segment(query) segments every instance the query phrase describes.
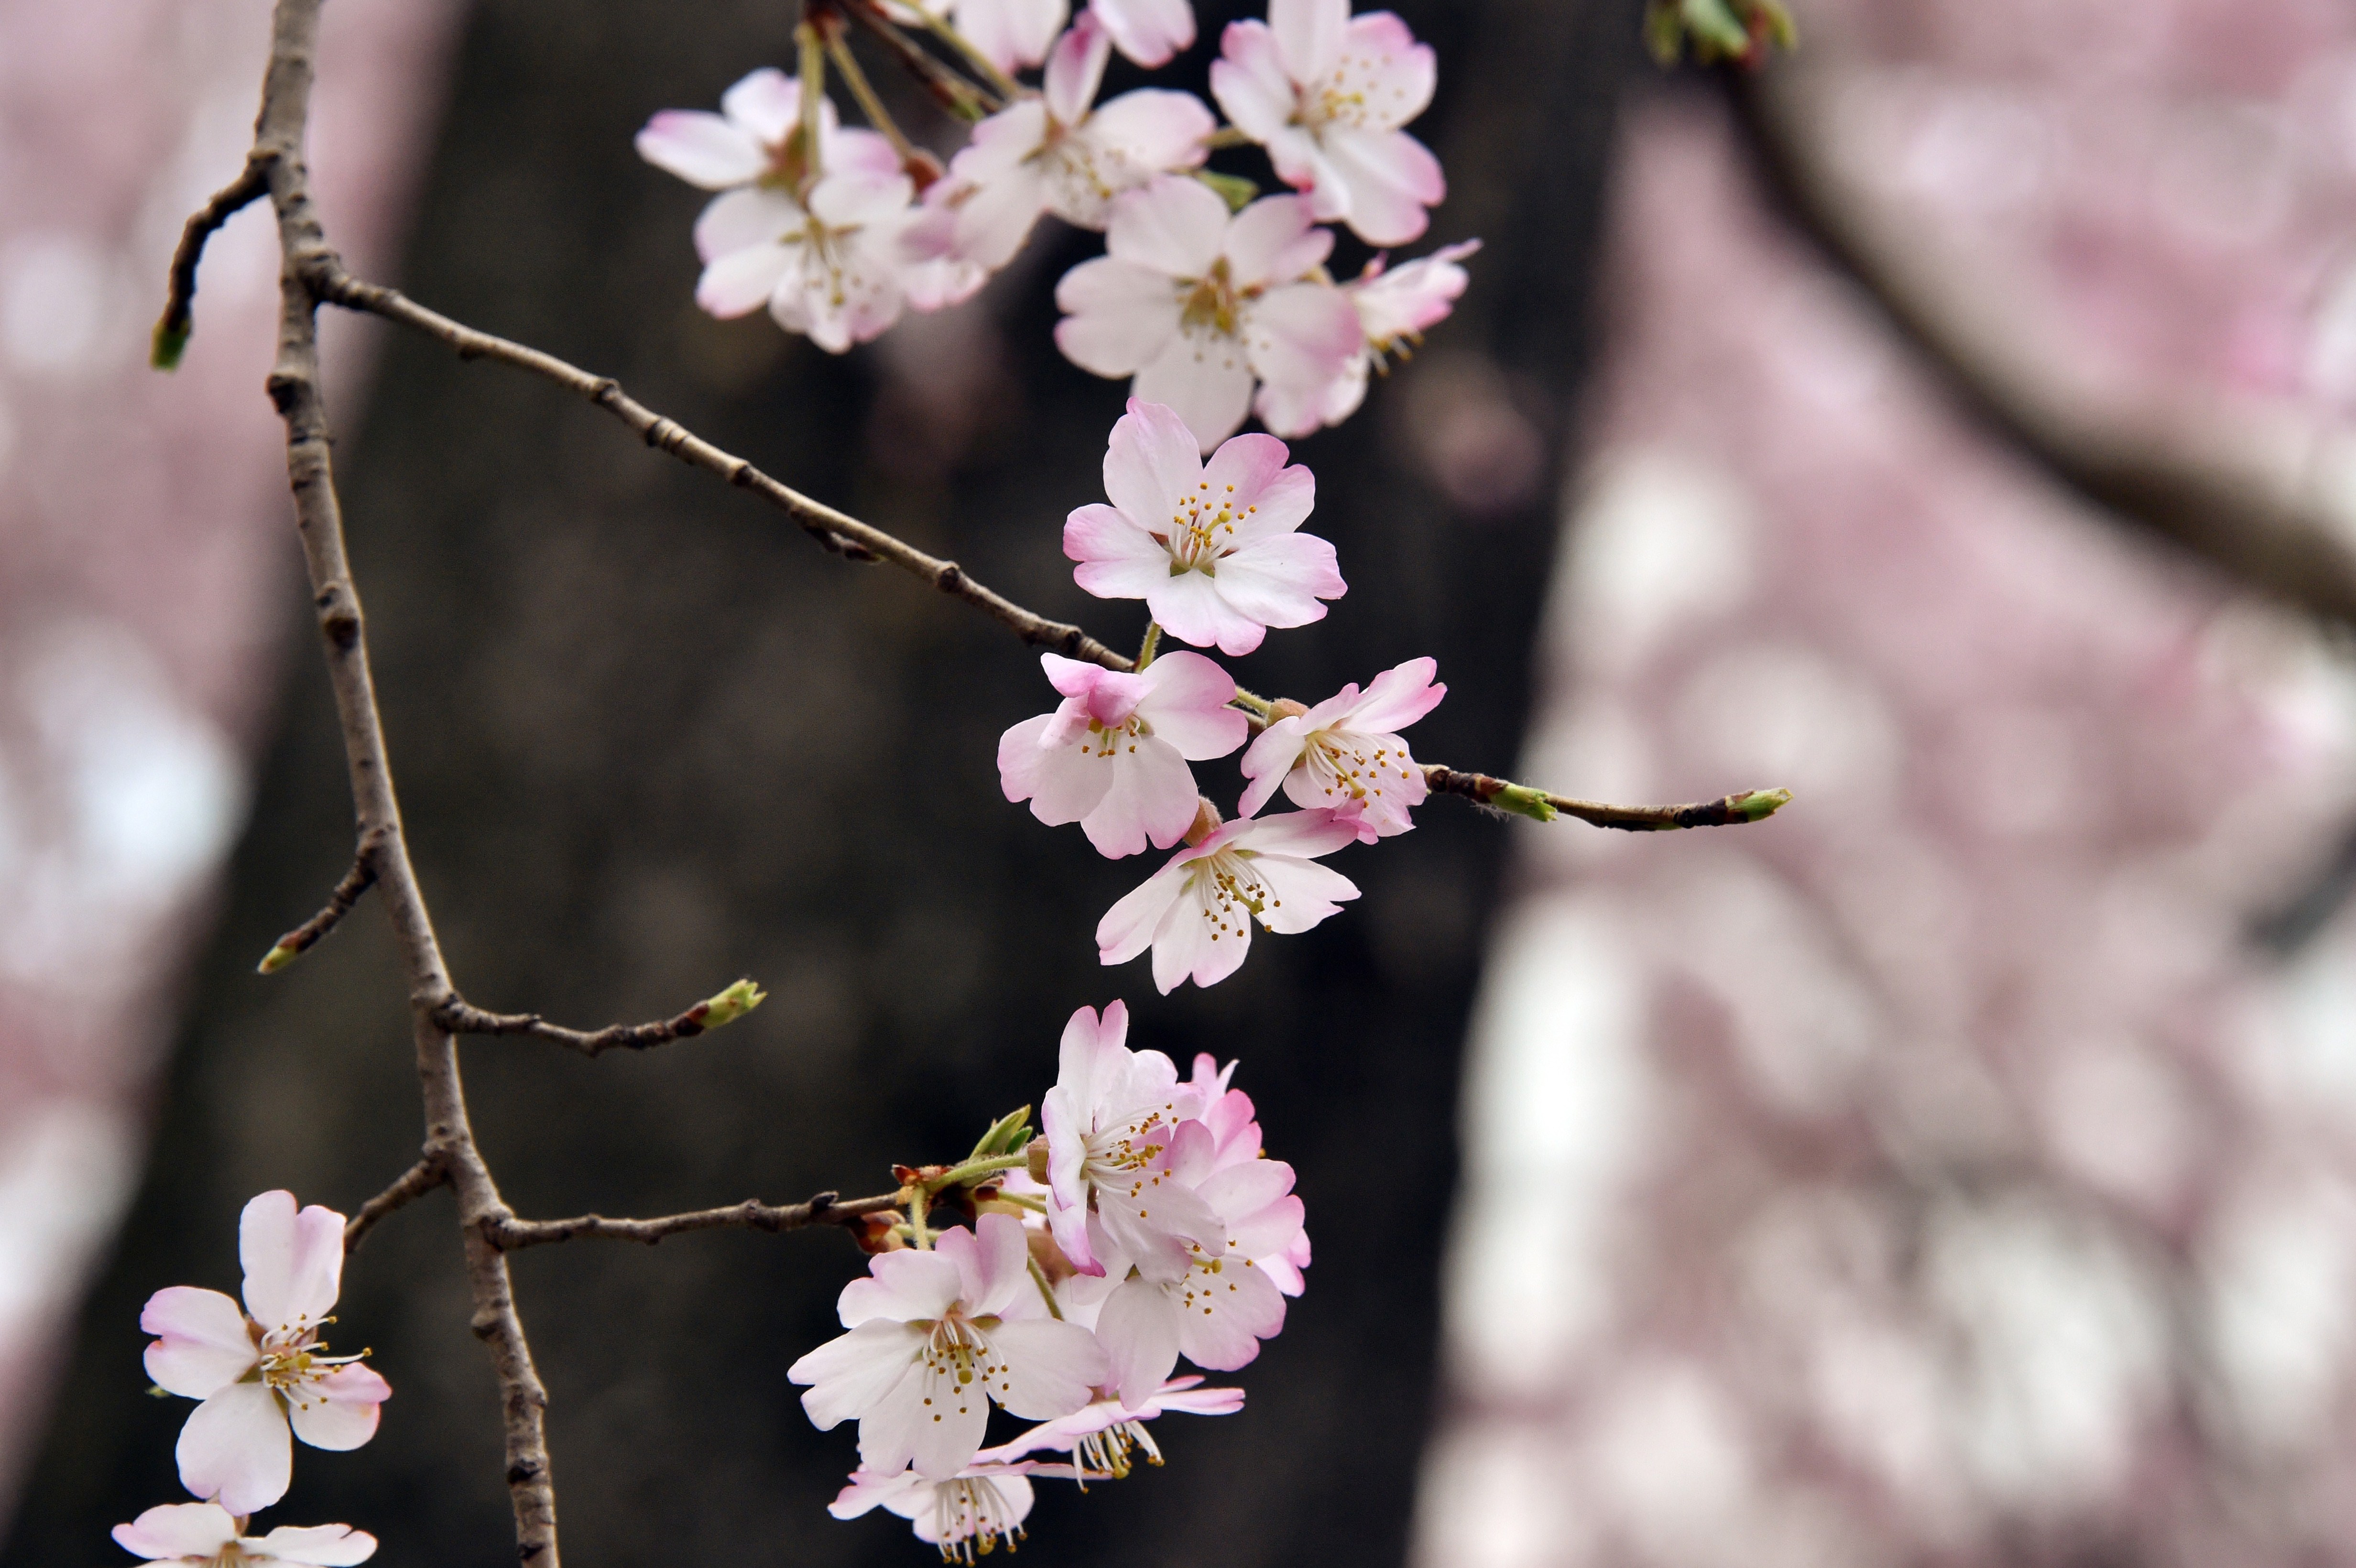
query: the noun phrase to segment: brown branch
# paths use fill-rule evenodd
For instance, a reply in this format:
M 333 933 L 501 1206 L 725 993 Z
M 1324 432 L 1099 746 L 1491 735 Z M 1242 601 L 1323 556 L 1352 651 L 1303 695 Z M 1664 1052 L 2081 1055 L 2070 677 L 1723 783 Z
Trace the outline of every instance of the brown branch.
M 772 1233 L 823 1226 L 860 1227 L 868 1217 L 897 1211 L 907 1200 L 905 1190 L 844 1201 L 830 1191 L 818 1194 L 805 1203 L 772 1207 L 752 1199 L 739 1204 L 651 1219 L 611 1219 L 594 1214 L 556 1221 L 523 1221 L 509 1216 L 481 1221 L 482 1233 L 492 1246 L 507 1251 L 582 1238 L 633 1241 L 652 1246 L 670 1235 L 713 1229 L 750 1229 Z
M 1842 167 L 1827 130 L 1832 69 L 1793 62 L 1740 79 L 1733 92 L 1762 175 L 1789 214 L 1835 262 L 1857 280 L 1987 424 L 2083 496 L 2260 590 L 2330 619 L 2356 622 L 2356 488 L 2344 476 L 2356 470 L 2356 444 L 2325 426 L 2247 405 L 2145 388 L 2132 394 L 2086 385 L 2019 323 L 2017 311 L 1905 214 L 1879 200 Z
M 353 865 L 331 893 L 327 904 L 304 924 L 280 936 L 256 966 L 259 974 L 269 975 L 282 970 L 333 930 L 377 879 L 372 859 L 374 842 L 364 841 L 356 854 Z
M 170 264 L 166 304 L 153 331 L 150 363 L 157 368 L 169 370 L 177 367 L 193 330 L 193 309 L 199 263 L 211 236 L 239 211 L 267 193 L 273 152 L 258 144 L 249 154 L 241 174 L 188 219 Z
M 390 1187 L 367 1201 L 345 1227 L 344 1249 L 347 1255 L 356 1251 L 365 1235 L 385 1218 L 427 1192 L 450 1182 L 447 1157 L 440 1151 L 430 1151 Z
M 1656 806 L 1624 806 L 1560 795 L 1486 774 L 1456 771 L 1438 763 L 1423 767 L 1428 789 L 1472 800 L 1485 806 L 1549 821 L 1556 815 L 1571 816 L 1597 827 L 1629 831 L 1658 831 L 1741 825 L 1762 820 L 1791 801 L 1791 792 L 1783 789 L 1753 790 L 1703 803 Z
M 905 71 L 916 80 L 946 111 L 965 121 L 976 121 L 1003 106 L 1004 100 L 997 92 L 972 83 L 914 42 L 877 7 L 864 0 L 841 0 L 838 8 L 858 22 L 882 42 Z
M 704 1033 L 712 1026 L 713 1000 L 708 999 L 667 1020 L 632 1025 L 616 1024 L 595 1031 L 584 1031 L 550 1023 L 536 1014 L 500 1014 L 486 1011 L 454 995 L 441 1001 L 434 1009 L 436 1024 L 452 1034 L 481 1036 L 524 1035 L 561 1044 L 593 1058 L 611 1049 L 641 1050 Z M 718 1021 L 723 1023 L 739 1015 L 732 1013 Z

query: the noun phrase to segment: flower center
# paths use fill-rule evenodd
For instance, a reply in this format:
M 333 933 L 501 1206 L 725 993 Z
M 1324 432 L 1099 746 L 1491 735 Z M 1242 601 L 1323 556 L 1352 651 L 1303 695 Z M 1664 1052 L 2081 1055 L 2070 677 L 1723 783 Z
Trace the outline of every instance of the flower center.
M 985 1394 L 993 1378 L 1004 1383 L 1007 1367 L 991 1344 L 986 1332 L 999 1324 L 997 1317 L 968 1317 L 960 1306 L 952 1306 L 940 1319 L 915 1325 L 930 1328 L 921 1360 L 926 1373 L 952 1380 L 956 1398 L 966 1398 L 978 1379 Z M 945 1412 L 933 1410 L 932 1418 L 937 1422 Z M 935 1402 L 928 1396 L 924 1403 L 929 1407 Z
M 1396 773 L 1402 782 L 1408 777 L 1405 751 L 1382 744 L 1367 750 L 1368 738 L 1339 731 L 1319 731 L 1309 740 L 1301 765 L 1307 771 L 1313 784 L 1329 798 L 1343 795 L 1361 803 L 1381 796 L 1388 774 Z
M 1208 328 L 1220 335 L 1233 336 L 1237 332 L 1241 304 L 1257 291 L 1240 291 L 1234 283 L 1230 262 L 1224 255 L 1214 261 L 1209 274 L 1194 282 L 1182 302 L 1181 331 L 1189 332 Z
M 1168 532 L 1160 538 L 1171 556 L 1170 575 L 1175 578 L 1194 570 L 1215 578 L 1218 560 L 1232 551 L 1240 522 L 1256 514 L 1257 505 L 1238 507 L 1233 484 L 1215 494 L 1208 479 L 1198 481 L 1196 491 L 1183 497 L 1173 513 Z
M 1132 1455 L 1141 1450 L 1147 1464 L 1160 1467 L 1164 1462 L 1154 1441 L 1141 1423 L 1126 1420 L 1102 1431 L 1080 1438 L 1076 1445 L 1075 1456 L 1084 1476 L 1093 1472 L 1126 1480 L 1134 1466 Z
M 1192 889 L 1202 917 L 1212 926 L 1211 940 L 1215 942 L 1226 935 L 1244 934 L 1247 916 L 1265 920 L 1265 911 L 1281 907 L 1281 902 L 1249 864 L 1257 856 L 1254 851 L 1226 848 L 1194 863 Z
M 935 1487 L 935 1526 L 943 1562 L 971 1564 L 979 1555 L 991 1555 L 1001 1542 L 1012 1553 L 1017 1540 L 1027 1538 L 1015 1519 L 1014 1510 L 994 1480 L 984 1476 L 942 1482 Z
M 314 1392 L 311 1386 L 340 1368 L 362 1360 L 371 1353 L 369 1349 L 348 1356 L 325 1355 L 327 1347 L 317 1340 L 317 1328 L 336 1320 L 330 1316 L 315 1326 L 305 1322 L 261 1332 L 258 1336 L 258 1360 L 241 1381 L 261 1383 L 278 1395 L 283 1403 L 303 1409 L 326 1396 Z

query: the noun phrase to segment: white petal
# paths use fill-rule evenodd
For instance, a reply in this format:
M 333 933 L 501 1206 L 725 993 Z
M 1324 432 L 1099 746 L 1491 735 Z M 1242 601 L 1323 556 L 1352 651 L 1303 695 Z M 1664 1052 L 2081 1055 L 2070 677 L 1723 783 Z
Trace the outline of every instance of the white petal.
M 1188 874 L 1185 857 L 1177 858 L 1114 904 L 1101 920 L 1096 933 L 1102 964 L 1108 965 L 1125 963 L 1144 952 L 1154 940 L 1155 932 L 1184 889 Z
M 883 1253 L 869 1260 L 871 1277 L 847 1285 L 839 1300 L 840 1314 L 846 1328 L 855 1327 L 874 1317 L 898 1321 L 937 1318 L 946 1313 L 962 1290 L 962 1276 L 952 1262 L 930 1252 L 899 1251 Z
M 654 114 L 635 139 L 636 150 L 648 162 L 701 188 L 719 190 L 757 180 L 768 166 L 767 152 L 741 128 L 712 113 L 691 111 L 665 111 Z
M 1107 254 L 1177 279 L 1197 279 L 1207 275 L 1219 254 L 1229 226 L 1229 211 L 1224 199 L 1197 179 L 1162 174 L 1140 189 L 1126 193 L 1114 202 L 1107 230 Z
M 375 1552 L 379 1543 L 372 1535 L 338 1523 L 314 1527 L 278 1527 L 261 1539 L 261 1550 L 282 1562 L 314 1568 L 350 1568 L 368 1560 Z
M 782 143 L 787 134 L 798 127 L 801 107 L 798 80 L 774 68 L 760 68 L 747 74 L 723 92 L 721 101 L 723 114 L 756 142 L 772 145 Z
M 1197 1269 L 1187 1284 L 1192 1296 L 1181 1296 L 1177 1316 L 1181 1350 L 1197 1365 L 1212 1371 L 1232 1371 L 1248 1363 L 1258 1354 L 1258 1341 L 1280 1331 L 1285 1313 L 1285 1298 L 1264 1271 L 1251 1264 L 1227 1260 L 1216 1273 Z
M 1161 272 L 1107 256 L 1083 262 L 1067 272 L 1058 284 L 1055 303 L 1066 315 L 1055 328 L 1055 341 L 1066 357 L 1082 368 L 1106 378 L 1128 375 L 1162 351 L 1179 328 L 1182 306 L 1171 280 Z
M 1132 383 L 1132 395 L 1141 401 L 1163 404 L 1175 411 L 1192 431 L 1200 451 L 1208 453 L 1240 426 L 1248 411 L 1254 380 L 1243 344 L 1236 337 L 1208 325 L 1181 328 L 1151 360 L 1140 367 Z
M 873 1420 L 895 1449 L 904 1442 L 910 1445 L 909 1462 L 928 1479 L 949 1479 L 974 1459 L 985 1434 L 991 1401 L 979 1382 L 960 1384 L 952 1374 L 926 1375 L 921 1368 Z M 873 1465 L 877 1456 L 869 1450 L 868 1423 L 862 1423 L 862 1462 Z
M 318 1324 L 331 1313 L 340 1289 L 345 1216 L 316 1204 L 296 1211 L 294 1196 L 282 1190 L 261 1194 L 247 1204 L 241 1223 L 241 1254 L 245 1275 L 243 1293 L 248 1313 L 267 1330 L 288 1330 Z
M 176 1454 L 182 1483 L 196 1496 L 215 1500 L 240 1517 L 271 1505 L 284 1496 L 291 1478 L 291 1442 L 286 1423 L 275 1395 L 261 1382 L 233 1384 L 211 1396 L 190 1415 L 177 1441 Z
M 1033 815 L 1045 826 L 1061 826 L 1083 820 L 1103 802 L 1115 783 L 1113 760 L 1098 755 L 1097 737 L 1088 734 L 1068 743 L 1043 748 L 1041 739 L 1057 720 L 1051 713 L 1012 727 L 1001 738 L 998 759 L 1003 792 L 1011 802 L 1030 801 Z
M 1106 1302 L 1098 1322 L 1097 1335 L 1105 1347 L 1111 1365 L 1107 1385 L 1119 1389 L 1124 1405 L 1136 1409 L 1151 1397 L 1174 1368 L 1179 1351 L 1177 1310 L 1162 1287 L 1135 1280 L 1119 1286 Z
M 1138 709 L 1138 715 L 1152 727 L 1155 736 L 1174 747 L 1188 762 L 1211 760 L 1231 753 L 1248 736 L 1248 721 L 1231 706 L 1237 688 L 1231 677 L 1214 662 L 1194 653 L 1173 652 L 1157 658 L 1145 674 L 1151 688 Z
M 1093 16 L 1084 16 L 1079 23 L 1061 37 L 1047 55 L 1041 86 L 1046 109 L 1064 127 L 1076 126 L 1086 118 L 1099 89 L 1111 48 L 1110 38 Z
M 989 1316 L 1003 1311 L 1020 1289 L 1031 1288 L 1028 1272 L 1029 1253 L 1023 1226 L 1017 1218 L 1001 1212 L 980 1215 L 974 1232 L 957 1228 L 941 1235 L 936 1249 L 953 1258 L 963 1283 L 963 1308 L 969 1316 Z
M 798 203 L 775 190 L 750 187 L 725 192 L 706 205 L 694 226 L 694 240 L 699 258 L 708 262 L 747 248 L 776 246 L 786 236 L 801 234 L 807 228 L 807 214 Z
M 765 243 L 716 257 L 702 270 L 694 296 L 698 306 L 719 319 L 733 319 L 753 313 L 768 302 L 798 260 L 798 249 L 780 244 Z
M 1320 83 L 1334 69 L 1350 16 L 1350 0 L 1269 0 L 1269 23 L 1287 72 L 1296 83 Z
M 176 1395 L 202 1399 L 241 1378 L 260 1359 L 243 1312 L 236 1302 L 220 1292 L 179 1285 L 156 1292 L 143 1310 L 140 1326 L 144 1331 L 162 1336 L 145 1350 L 145 1367 L 155 1382 Z
M 1272 895 L 1259 919 L 1270 932 L 1285 935 L 1305 932 L 1338 912 L 1340 903 L 1357 898 L 1359 891 L 1354 883 L 1339 873 L 1312 861 L 1268 855 L 1255 862 L 1254 868 Z
M 367 1368 L 349 1365 L 319 1380 L 291 1403 L 287 1414 L 294 1435 L 310 1446 L 333 1451 L 349 1451 L 366 1444 L 377 1432 L 381 1401 L 391 1392 L 382 1378 Z
M 1175 54 L 1191 47 L 1195 38 L 1195 25 L 1190 0 L 1092 0 L 1091 10 L 1105 27 L 1124 56 L 1141 66 L 1158 69 Z
M 1117 736 L 1117 753 L 1098 765 L 1108 771 L 1110 785 L 1094 809 L 1082 817 L 1082 826 L 1093 847 L 1109 859 L 1141 853 L 1149 842 L 1158 848 L 1171 848 L 1183 837 L 1198 814 L 1200 796 L 1189 766 L 1174 747 L 1155 737 Z
M 161 1505 L 148 1509 L 131 1522 L 115 1526 L 111 1534 L 117 1542 L 136 1555 L 153 1560 L 189 1558 L 209 1562 L 239 1537 L 235 1520 L 216 1503 Z
M 1095 1335 L 1076 1324 L 1041 1317 L 1001 1322 L 989 1331 L 989 1340 L 1006 1364 L 1003 1381 L 991 1385 L 991 1396 L 1016 1416 L 1028 1420 L 1045 1420 L 1075 1412 L 1090 1402 L 1094 1389 L 1109 1376 L 1106 1354 Z
M 802 1398 L 804 1409 L 818 1430 L 830 1430 L 845 1419 L 864 1418 L 883 1405 L 897 1385 L 917 1365 L 928 1331 L 887 1319 L 874 1318 L 802 1356 L 787 1370 L 789 1381 L 812 1385 Z
M 1332 231 L 1315 227 L 1310 204 L 1299 196 L 1261 197 L 1235 216 L 1222 246 L 1238 288 L 1293 283 L 1326 259 L 1334 242 Z
M 1231 121 L 1253 139 L 1266 143 L 1290 121 L 1299 104 L 1299 92 L 1283 69 L 1271 30 L 1261 21 L 1248 19 L 1230 23 L 1222 35 L 1222 58 L 1210 66 L 1210 82 L 1214 95 Z

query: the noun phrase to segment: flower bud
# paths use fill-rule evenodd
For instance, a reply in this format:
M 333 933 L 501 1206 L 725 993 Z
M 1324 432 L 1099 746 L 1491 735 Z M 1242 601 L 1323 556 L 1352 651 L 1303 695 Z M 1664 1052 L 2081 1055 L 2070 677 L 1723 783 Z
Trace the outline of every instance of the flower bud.
M 1190 847 L 1199 846 L 1219 828 L 1222 823 L 1221 816 L 1215 805 L 1206 798 L 1199 800 L 1198 811 L 1194 821 L 1183 837 L 1183 841 Z
M 701 1015 L 695 1019 L 705 1029 L 714 1029 L 734 1021 L 753 1010 L 766 999 L 766 993 L 750 979 L 741 979 L 702 1003 L 694 1011 Z
M 1043 1136 L 1033 1140 L 1026 1147 L 1026 1169 L 1032 1179 L 1044 1184 L 1048 1180 L 1049 1164 L 1049 1144 L 1047 1138 Z

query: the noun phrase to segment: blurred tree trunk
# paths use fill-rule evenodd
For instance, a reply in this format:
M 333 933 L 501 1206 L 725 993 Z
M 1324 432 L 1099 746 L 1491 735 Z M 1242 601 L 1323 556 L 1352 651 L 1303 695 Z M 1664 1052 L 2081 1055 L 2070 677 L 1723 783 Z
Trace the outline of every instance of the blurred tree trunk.
M 1438 1255 L 1452 1178 L 1459 1048 L 1507 829 L 1446 801 L 1408 837 L 1339 858 L 1365 897 L 1309 936 L 1262 941 L 1237 978 L 1159 999 L 1142 965 L 1101 970 L 1089 939 L 1097 915 L 1159 858 L 1112 864 L 999 798 L 995 737 L 1047 700 L 1033 659 L 996 626 L 887 572 L 831 559 L 755 503 L 638 447 L 594 409 L 405 336 L 389 344 L 365 428 L 345 441 L 348 514 L 413 849 L 469 998 L 584 1024 L 666 1014 L 746 973 L 774 994 L 747 1023 L 650 1054 L 586 1061 L 528 1041 L 466 1047 L 480 1136 L 520 1213 L 630 1213 L 889 1186 L 888 1164 L 960 1155 L 989 1118 L 1045 1091 L 1070 1010 L 1127 996 L 1138 1044 L 1238 1057 L 1277 1155 L 1298 1165 L 1318 1258 L 1286 1331 L 1244 1375 L 1249 1407 L 1210 1431 L 1163 1422 L 1170 1468 L 1041 1507 L 1032 1529 L 1053 1562 L 1397 1563 L 1431 1398 Z M 1098 496 L 1102 442 L 1124 393 L 1063 363 L 1049 343 L 1051 281 L 1098 242 L 1050 226 L 972 323 L 911 322 L 901 343 L 833 360 L 760 320 L 718 325 L 694 312 L 689 227 L 701 197 L 634 158 L 629 136 L 654 108 L 705 104 L 754 64 L 790 64 L 791 6 L 494 0 L 477 8 L 402 283 L 423 301 L 618 376 L 640 396 L 810 492 L 953 556 L 996 587 L 1118 641 L 1141 631 L 1141 611 L 1080 595 L 1057 549 L 1063 513 Z M 1590 351 L 1588 293 L 1614 95 L 1633 58 L 1633 6 L 1433 0 L 1398 7 L 1441 52 L 1441 99 L 1418 130 L 1447 158 L 1454 190 L 1434 238 L 1484 237 L 1464 307 L 1345 427 L 1298 443 L 1352 589 L 1329 618 L 1237 666 L 1247 685 L 1310 699 L 1428 651 L 1452 692 L 1414 739 L 1430 758 L 1502 770 L 1515 759 L 1573 397 Z M 290 686 L 219 933 L 198 977 L 141 1199 L 89 1308 L 46 1445 L 0 1565 L 107 1561 L 106 1528 L 180 1493 L 171 1456 L 187 1402 L 141 1399 L 139 1302 L 174 1282 L 234 1289 L 237 1208 L 272 1185 L 349 1210 L 408 1164 L 420 1135 L 396 966 L 372 905 L 281 977 L 252 974 L 273 935 L 312 912 L 348 862 L 348 800 L 324 684 L 289 596 Z M 548 1383 L 563 1527 L 576 1563 L 912 1563 L 923 1552 L 896 1520 L 834 1525 L 820 1511 L 855 1456 L 848 1432 L 813 1433 L 784 1370 L 832 1329 L 832 1298 L 861 1261 L 838 1236 L 717 1234 L 643 1249 L 583 1243 L 522 1258 L 517 1287 Z M 348 1458 L 302 1451 L 284 1520 L 346 1520 L 380 1534 L 385 1565 L 503 1563 L 511 1554 L 489 1373 L 472 1338 L 445 1196 L 382 1227 L 351 1264 L 336 1349 L 371 1347 L 397 1392 L 375 1444 Z M 1537 468 L 1471 509 L 1459 496 L 1520 428 L 1539 435 Z M 1226 16 L 1205 5 L 1194 80 Z

